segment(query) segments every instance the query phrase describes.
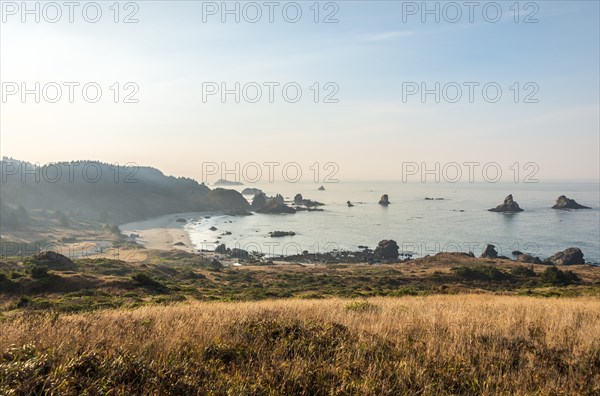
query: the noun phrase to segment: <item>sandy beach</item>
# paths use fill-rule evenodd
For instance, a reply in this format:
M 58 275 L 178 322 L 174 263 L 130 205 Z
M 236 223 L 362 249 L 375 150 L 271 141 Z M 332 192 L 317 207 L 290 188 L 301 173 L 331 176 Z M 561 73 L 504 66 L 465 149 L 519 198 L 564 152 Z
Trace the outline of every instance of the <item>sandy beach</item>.
M 177 249 L 192 252 L 196 250 L 192 244 L 188 234 L 185 229 L 186 222 L 180 222 L 176 220 L 180 218 L 200 217 L 202 214 L 196 213 L 191 214 L 172 214 L 138 222 L 130 223 L 119 226 L 122 232 L 127 235 L 134 234 L 139 234 L 138 242 L 148 249 L 167 250 Z

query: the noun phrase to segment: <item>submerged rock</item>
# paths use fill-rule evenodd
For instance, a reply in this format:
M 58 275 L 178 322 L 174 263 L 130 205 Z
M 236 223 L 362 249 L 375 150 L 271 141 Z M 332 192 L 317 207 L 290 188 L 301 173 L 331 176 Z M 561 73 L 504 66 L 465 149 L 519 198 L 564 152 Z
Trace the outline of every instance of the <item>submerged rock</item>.
M 234 211 L 229 211 L 225 212 L 226 215 L 233 216 L 250 216 L 254 214 L 245 210 L 232 210 Z
M 544 263 L 552 264 L 557 265 L 567 265 L 584 264 L 585 262 L 583 253 L 580 249 L 575 247 L 572 247 L 557 253 L 553 255 L 544 261 Z
M 524 210 L 519 207 L 518 203 L 513 200 L 513 198 L 512 193 L 505 198 L 505 199 L 503 203 L 499 205 L 495 208 L 489 209 L 489 211 L 496 212 L 520 212 Z
M 389 199 L 387 194 L 384 194 L 379 201 L 379 205 L 386 206 L 390 204 Z
M 296 234 L 295 232 L 291 231 L 272 231 L 274 232 L 269 232 L 270 237 L 273 238 L 289 236 L 295 236 Z
M 324 204 L 320 202 L 316 201 L 313 201 L 309 199 L 304 199 L 302 202 L 303 205 L 309 208 L 311 207 L 324 206 Z
M 552 209 L 592 209 L 589 207 L 578 204 L 574 199 L 567 198 L 565 195 L 560 195 L 557 199 L 555 203 L 552 207 Z
M 383 240 L 378 243 L 378 245 L 374 251 L 374 255 L 379 258 L 387 258 L 394 259 L 398 258 L 399 254 L 399 247 L 394 240 Z

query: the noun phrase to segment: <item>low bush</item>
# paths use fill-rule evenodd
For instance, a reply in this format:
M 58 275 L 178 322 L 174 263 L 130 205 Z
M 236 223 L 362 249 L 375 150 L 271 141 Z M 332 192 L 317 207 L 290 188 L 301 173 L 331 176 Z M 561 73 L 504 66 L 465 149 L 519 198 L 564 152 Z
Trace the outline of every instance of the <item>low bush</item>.
M 533 269 L 525 266 L 520 265 L 515 267 L 511 268 L 510 273 L 513 275 L 521 277 L 535 277 L 536 275 Z
M 163 290 L 167 289 L 165 285 L 153 278 L 149 275 L 144 273 L 137 273 L 132 276 L 133 283 L 137 286 L 143 287 L 156 290 Z
M 572 271 L 561 271 L 557 266 L 553 266 L 548 268 L 542 273 L 541 278 L 542 282 L 547 284 L 558 285 L 569 285 L 580 281 L 581 280 L 577 274 Z
M 32 278 L 35 279 L 41 279 L 49 277 L 50 275 L 48 271 L 48 267 L 44 265 L 34 264 L 30 269 L 30 273 Z
M 451 269 L 457 276 L 465 279 L 476 280 L 499 281 L 508 279 L 510 275 L 493 266 L 485 265 L 479 265 L 481 266 L 471 267 L 462 266 L 460 267 L 455 267 Z

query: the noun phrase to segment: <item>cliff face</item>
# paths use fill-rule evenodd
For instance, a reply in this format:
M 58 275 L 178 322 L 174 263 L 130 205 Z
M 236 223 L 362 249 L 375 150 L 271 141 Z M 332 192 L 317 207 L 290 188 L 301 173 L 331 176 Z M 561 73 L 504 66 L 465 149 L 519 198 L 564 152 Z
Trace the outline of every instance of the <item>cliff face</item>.
M 235 210 L 249 207 L 248 202 L 237 191 L 220 189 L 212 191 L 206 186 L 192 179 L 167 176 L 157 169 L 149 167 L 141 167 L 117 168 L 112 165 L 94 161 L 67 162 L 41 166 L 20 161 L 3 159 L 0 163 L 1 169 L 1 180 L 0 197 L 2 212 L 7 213 L 20 207 L 27 209 L 44 209 L 50 211 L 72 212 L 79 217 L 118 224 L 170 213 L 208 210 L 212 209 Z

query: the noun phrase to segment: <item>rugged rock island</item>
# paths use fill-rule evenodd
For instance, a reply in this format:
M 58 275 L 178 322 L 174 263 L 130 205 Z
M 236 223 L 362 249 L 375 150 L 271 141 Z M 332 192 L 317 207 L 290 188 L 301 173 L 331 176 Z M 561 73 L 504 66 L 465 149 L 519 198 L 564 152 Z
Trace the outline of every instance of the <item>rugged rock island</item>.
M 557 199 L 555 203 L 552 207 L 552 209 L 592 209 L 589 207 L 578 204 L 574 199 L 567 198 L 565 195 L 560 195 Z
M 524 210 L 519 207 L 519 206 L 517 202 L 513 200 L 513 198 L 512 193 L 505 198 L 505 199 L 503 203 L 499 205 L 495 208 L 489 209 L 489 211 L 494 212 L 509 212 L 507 213 L 516 212 L 520 212 Z
M 390 204 L 390 202 L 387 194 L 383 194 L 381 198 L 378 203 L 379 205 L 386 206 Z
M 270 198 L 267 202 L 265 206 L 257 210 L 257 212 L 267 214 L 287 214 L 296 213 L 296 209 L 288 206 L 284 203 L 282 199 L 281 200 L 277 197 L 273 198 Z

